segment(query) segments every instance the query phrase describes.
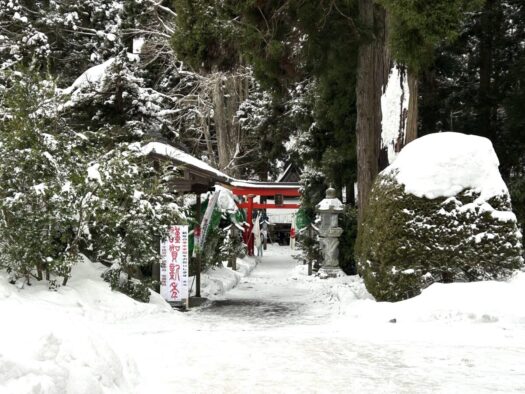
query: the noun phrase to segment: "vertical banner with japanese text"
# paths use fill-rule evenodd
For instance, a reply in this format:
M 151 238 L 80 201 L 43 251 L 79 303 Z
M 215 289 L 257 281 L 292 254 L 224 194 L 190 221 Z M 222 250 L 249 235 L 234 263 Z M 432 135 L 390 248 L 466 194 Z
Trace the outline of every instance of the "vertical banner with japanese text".
M 160 268 L 160 294 L 166 301 L 173 302 L 183 302 L 187 300 L 189 296 L 189 263 L 188 240 L 188 225 L 174 225 L 169 228 L 168 239 L 161 241 L 160 250 L 161 259 Z

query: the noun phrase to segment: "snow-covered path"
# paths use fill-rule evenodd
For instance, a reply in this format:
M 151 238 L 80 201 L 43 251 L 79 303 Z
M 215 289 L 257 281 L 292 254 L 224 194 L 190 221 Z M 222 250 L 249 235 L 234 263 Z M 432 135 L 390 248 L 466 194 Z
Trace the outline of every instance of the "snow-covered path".
M 35 283 L 22 289 L 9 284 L 5 272 L 0 273 L 0 394 L 70 394 L 257 393 L 499 393 L 525 392 L 525 272 L 516 272 L 516 277 L 504 282 L 433 284 L 418 297 L 398 303 L 379 303 L 372 300 L 359 277 L 324 280 L 304 275 L 304 266 L 295 266 L 288 248 L 272 248 L 249 278 L 242 275 L 238 287 L 217 298 L 208 306 L 185 313 L 174 311 L 155 293 L 149 304 L 140 303 L 110 289 L 100 276 L 106 267 L 87 261 L 76 265 L 69 285 L 50 292 L 45 283 Z M 210 280 L 214 277 L 234 283 L 239 279 L 225 268 L 206 276 L 209 291 L 222 288 Z M 241 260 L 240 268 L 246 273 L 251 261 Z
M 392 311 L 383 312 L 380 304 L 367 300 L 355 301 L 356 310 L 367 308 L 370 315 L 364 319 L 362 313 L 339 315 L 340 302 L 330 302 L 335 293 L 329 282 L 298 276 L 295 262 L 291 258 L 288 248 L 271 248 L 250 277 L 244 278 L 238 287 L 210 305 L 184 314 L 165 314 L 125 323 L 129 331 L 117 342 L 130 345 L 125 349 L 136 359 L 143 384 L 136 389 L 142 393 L 173 393 L 179 391 L 189 393 L 350 393 L 399 392 L 404 393 L 441 392 L 525 392 L 525 344 L 523 326 L 516 330 L 492 324 L 456 324 L 449 319 L 424 323 L 393 324 L 386 318 Z
M 267 252 L 251 275 L 243 278 L 238 286 L 219 299 L 214 299 L 208 307 L 198 309 L 192 313 L 200 324 L 240 324 L 246 329 L 259 329 L 308 324 L 318 324 L 331 315 L 327 310 L 324 314 L 320 310 L 312 311 L 312 304 L 318 300 L 313 299 L 311 290 L 299 281 L 296 273 L 297 263 L 292 257 L 288 248 L 269 245 Z

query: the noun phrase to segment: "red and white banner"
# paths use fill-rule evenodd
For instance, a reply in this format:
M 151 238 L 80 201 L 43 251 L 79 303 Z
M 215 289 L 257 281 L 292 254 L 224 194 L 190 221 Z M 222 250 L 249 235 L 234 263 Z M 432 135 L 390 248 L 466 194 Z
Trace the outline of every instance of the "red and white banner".
M 160 295 L 167 301 L 174 302 L 187 301 L 189 294 L 189 262 L 188 239 L 188 225 L 176 225 L 170 227 L 167 240 L 161 241 L 160 250 L 161 257 L 160 278 L 161 283 L 160 288 Z

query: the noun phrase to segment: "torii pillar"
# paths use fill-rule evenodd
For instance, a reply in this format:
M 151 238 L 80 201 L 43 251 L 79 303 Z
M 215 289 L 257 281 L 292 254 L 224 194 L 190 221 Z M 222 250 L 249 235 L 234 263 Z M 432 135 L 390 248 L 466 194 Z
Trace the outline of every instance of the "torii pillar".
M 254 195 L 248 195 L 247 217 L 248 227 L 247 231 L 245 231 L 244 236 L 244 240 L 247 246 L 248 250 L 248 255 L 253 257 L 254 253 L 254 238 L 252 233 L 253 229 L 253 204 Z

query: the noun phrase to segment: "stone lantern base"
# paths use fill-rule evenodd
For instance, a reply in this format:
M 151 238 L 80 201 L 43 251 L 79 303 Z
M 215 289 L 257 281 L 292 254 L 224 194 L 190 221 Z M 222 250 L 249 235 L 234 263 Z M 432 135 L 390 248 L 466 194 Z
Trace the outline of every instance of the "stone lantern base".
M 340 277 L 347 276 L 341 268 L 337 267 L 321 267 L 316 275 L 322 279 L 331 278 L 335 278 Z

